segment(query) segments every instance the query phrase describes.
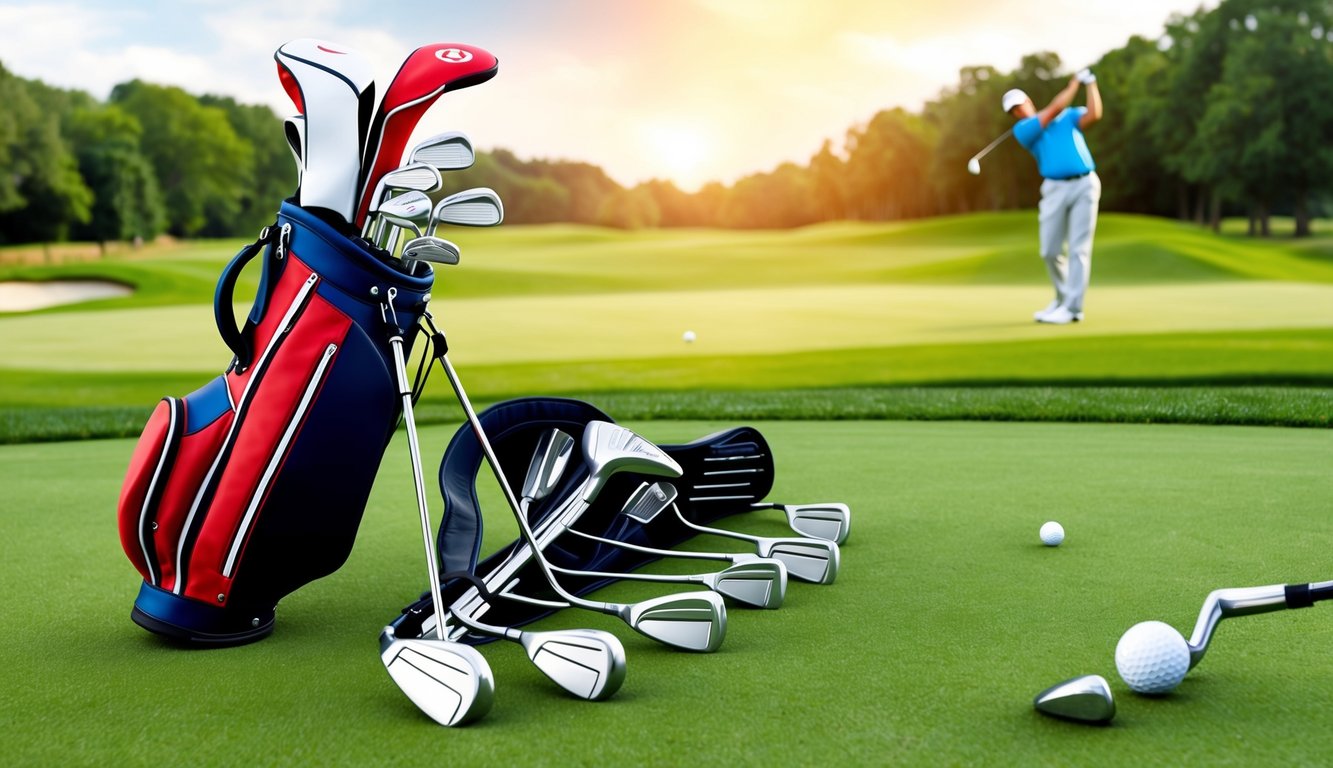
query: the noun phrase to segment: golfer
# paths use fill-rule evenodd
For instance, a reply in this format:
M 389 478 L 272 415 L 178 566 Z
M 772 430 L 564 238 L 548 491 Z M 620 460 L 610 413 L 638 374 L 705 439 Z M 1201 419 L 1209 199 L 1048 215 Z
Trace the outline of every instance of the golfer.
M 1039 173 L 1043 176 L 1039 214 L 1040 251 L 1055 290 L 1055 297 L 1048 306 L 1034 314 L 1034 320 L 1042 323 L 1063 324 L 1083 320 L 1084 300 L 1089 281 L 1092 246 L 1102 185 L 1083 135 L 1084 130 L 1102 117 L 1102 104 L 1095 76 L 1086 68 L 1072 77 L 1068 85 L 1042 110 L 1038 111 L 1026 93 L 1018 89 L 1010 89 L 1002 97 L 1002 109 L 1017 118 L 1012 134 L 1037 160 Z M 1070 107 L 1081 84 L 1086 86 L 1087 107 Z

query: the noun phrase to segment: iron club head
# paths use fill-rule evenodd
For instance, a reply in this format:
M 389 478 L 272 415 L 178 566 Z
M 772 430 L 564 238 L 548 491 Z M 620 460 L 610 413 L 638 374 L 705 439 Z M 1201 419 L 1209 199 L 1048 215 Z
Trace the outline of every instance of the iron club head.
M 409 261 L 425 261 L 447 265 L 457 265 L 461 257 L 461 252 L 458 246 L 450 241 L 431 236 L 423 236 L 412 239 L 405 244 L 402 253 L 402 259 Z
M 519 640 L 532 662 L 550 679 L 572 694 L 586 700 L 596 701 L 608 699 L 619 690 L 626 676 L 626 661 L 624 649 L 618 638 L 607 632 L 585 628 L 542 632 L 522 632 Z
M 657 446 L 628 429 L 609 422 L 592 421 L 586 426 L 583 439 L 584 460 L 591 476 L 583 498 L 589 502 L 596 497 L 612 474 L 622 471 L 630 471 L 651 476 L 670 477 L 680 477 L 684 472 L 675 461 Z
M 494 694 L 494 682 L 490 667 L 480 653 L 470 646 L 438 640 L 396 638 L 392 627 L 386 627 L 380 637 L 381 659 L 391 678 L 418 708 L 441 725 L 450 726 L 463 725 L 483 717 L 492 706 Z
M 473 188 L 447 196 L 437 203 L 429 219 L 429 229 L 432 233 L 442 223 L 464 226 L 481 227 L 495 226 L 503 222 L 503 206 L 498 195 L 490 188 Z
M 1060 718 L 1096 724 L 1108 724 L 1114 717 L 1116 710 L 1112 693 L 1106 680 L 1101 675 L 1086 675 L 1062 682 L 1043 691 L 1034 698 L 1033 705 L 1039 712 Z
M 558 429 L 552 429 L 541 436 L 534 450 L 521 492 L 523 497 L 531 501 L 536 501 L 546 497 L 557 487 L 565 472 L 572 454 L 575 441 L 572 436 Z
M 620 607 L 621 618 L 635 630 L 657 641 L 683 649 L 701 652 L 713 652 L 720 646 L 725 636 L 726 626 L 725 606 L 720 595 L 711 591 L 698 591 L 676 595 L 667 595 Z
M 417 236 L 421 236 L 421 226 L 429 219 L 431 208 L 431 200 L 425 193 L 418 191 L 413 191 L 391 199 L 381 204 L 378 214 L 387 223 L 403 228 L 411 229 Z
M 408 158 L 409 163 L 421 162 L 429 164 L 441 171 L 453 171 L 467 169 L 475 163 L 475 155 L 471 141 L 466 134 L 454 130 L 430 137 L 417 144 L 411 151 Z

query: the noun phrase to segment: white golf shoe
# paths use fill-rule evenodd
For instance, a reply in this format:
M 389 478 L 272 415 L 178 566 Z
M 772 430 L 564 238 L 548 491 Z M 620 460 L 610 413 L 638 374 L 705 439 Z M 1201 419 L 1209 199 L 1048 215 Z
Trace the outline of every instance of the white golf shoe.
M 1061 305 L 1050 311 L 1037 317 L 1036 321 L 1040 323 L 1062 325 L 1074 322 L 1081 318 L 1081 313 L 1077 314 L 1070 312 L 1069 309 Z
M 1046 307 L 1033 313 L 1034 320 L 1040 322 L 1042 317 L 1060 307 L 1061 303 L 1059 299 L 1053 299 Z

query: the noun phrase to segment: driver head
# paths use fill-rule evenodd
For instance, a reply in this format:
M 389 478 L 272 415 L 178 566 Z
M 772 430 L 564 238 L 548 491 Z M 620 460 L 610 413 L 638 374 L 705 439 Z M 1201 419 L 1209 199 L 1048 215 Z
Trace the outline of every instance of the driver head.
M 584 459 L 591 476 L 583 498 L 590 503 L 601 490 L 612 475 L 622 471 L 661 477 L 679 477 L 684 473 L 679 464 L 657 446 L 628 429 L 612 423 L 603 421 L 592 421 L 586 426 L 583 438 Z

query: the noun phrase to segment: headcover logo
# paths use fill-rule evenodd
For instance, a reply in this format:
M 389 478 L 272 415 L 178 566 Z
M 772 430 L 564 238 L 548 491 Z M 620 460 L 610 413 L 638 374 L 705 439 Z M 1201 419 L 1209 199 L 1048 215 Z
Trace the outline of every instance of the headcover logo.
M 334 54 L 345 55 L 346 51 L 341 51 L 330 48 L 323 45 L 316 45 L 317 49 L 324 52 Z
M 443 62 L 453 64 L 465 63 L 472 60 L 473 54 L 470 52 L 456 48 L 442 48 L 435 51 L 435 57 Z

